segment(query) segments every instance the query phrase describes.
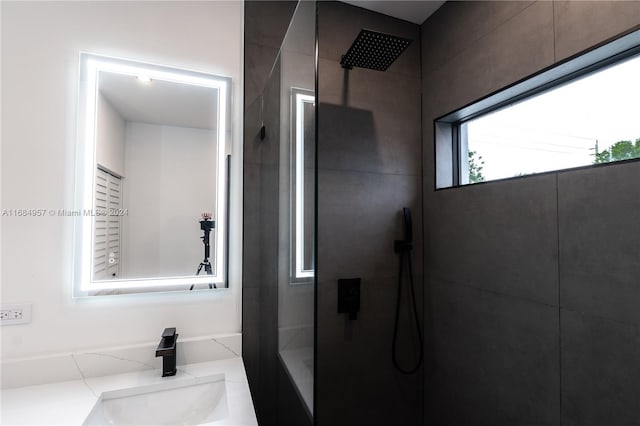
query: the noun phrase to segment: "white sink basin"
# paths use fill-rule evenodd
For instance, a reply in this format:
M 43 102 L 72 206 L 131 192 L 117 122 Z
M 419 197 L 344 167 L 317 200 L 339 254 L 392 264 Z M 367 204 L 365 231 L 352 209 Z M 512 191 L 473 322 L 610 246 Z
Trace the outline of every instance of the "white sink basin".
M 212 423 L 223 419 L 228 416 L 228 411 L 225 382 L 223 373 L 212 376 L 181 380 L 170 380 L 156 384 L 118 390 L 103 392 L 83 424 L 83 425 L 199 425 Z

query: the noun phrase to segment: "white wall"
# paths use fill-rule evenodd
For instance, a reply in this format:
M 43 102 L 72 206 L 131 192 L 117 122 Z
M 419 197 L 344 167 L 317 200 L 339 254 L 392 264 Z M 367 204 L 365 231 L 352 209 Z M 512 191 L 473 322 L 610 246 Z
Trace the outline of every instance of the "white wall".
M 100 93 L 98 97 L 96 135 L 96 162 L 108 170 L 121 176 L 124 176 L 125 160 L 125 134 L 126 124 L 123 118 L 105 97 Z
M 30 208 L 49 209 L 73 208 L 77 88 L 80 50 L 229 76 L 233 78 L 233 145 L 231 218 L 241 218 L 241 166 L 240 131 L 242 52 L 242 2 L 8 2 L 0 3 L 2 27 L 2 209 Z M 237 219 L 231 228 L 231 289 L 208 293 L 141 295 L 72 299 L 72 218 L 47 215 L 43 217 L 2 217 L 2 303 L 30 302 L 33 306 L 32 323 L 2 327 L 2 359 L 94 348 L 156 340 L 165 326 L 176 326 L 182 338 L 239 331 L 241 327 L 241 225 Z
M 124 181 L 124 206 L 129 213 L 123 217 L 123 278 L 165 277 L 194 275 L 199 264 L 203 260 L 204 246 L 200 238 L 203 234 L 199 224 L 201 212 L 215 212 L 216 164 L 216 131 L 211 130 L 137 123 L 127 123 L 126 138 L 126 177 Z M 211 263 L 215 258 L 215 233 L 211 232 Z

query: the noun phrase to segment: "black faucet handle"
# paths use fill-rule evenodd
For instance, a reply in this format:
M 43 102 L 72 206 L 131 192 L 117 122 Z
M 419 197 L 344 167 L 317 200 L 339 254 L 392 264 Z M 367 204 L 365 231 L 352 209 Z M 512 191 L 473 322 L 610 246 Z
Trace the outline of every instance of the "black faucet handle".
M 177 371 L 176 366 L 176 350 L 177 336 L 175 326 L 170 328 L 165 328 L 162 334 L 162 338 L 156 350 L 155 357 L 163 357 L 162 377 L 171 376 L 175 375 Z
M 163 332 L 161 337 L 164 338 L 171 338 L 175 337 L 176 333 L 176 328 L 174 327 L 170 327 L 172 328 L 165 328 Z

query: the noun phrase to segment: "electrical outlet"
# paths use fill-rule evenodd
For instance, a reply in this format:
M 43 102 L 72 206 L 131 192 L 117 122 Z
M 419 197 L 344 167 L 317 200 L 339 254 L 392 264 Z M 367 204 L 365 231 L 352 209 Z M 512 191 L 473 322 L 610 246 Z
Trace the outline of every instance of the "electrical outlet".
M 0 308 L 0 322 L 3 326 L 8 325 L 23 324 L 30 323 L 31 319 L 31 304 L 2 304 Z

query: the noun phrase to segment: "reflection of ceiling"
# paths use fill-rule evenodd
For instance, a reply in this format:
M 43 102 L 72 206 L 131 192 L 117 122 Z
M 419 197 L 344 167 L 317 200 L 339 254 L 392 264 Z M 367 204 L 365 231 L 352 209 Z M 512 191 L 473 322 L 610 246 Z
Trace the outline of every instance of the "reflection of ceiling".
M 100 91 L 111 104 L 120 114 L 125 121 L 185 127 L 208 129 L 215 129 L 216 118 L 217 90 L 210 88 L 166 81 L 154 80 L 147 84 L 142 83 L 134 76 L 100 71 L 99 80 Z
M 343 2 L 401 19 L 418 24 L 421 24 L 442 5 L 445 1 L 428 0 L 424 1 L 388 0 L 343 0 Z

